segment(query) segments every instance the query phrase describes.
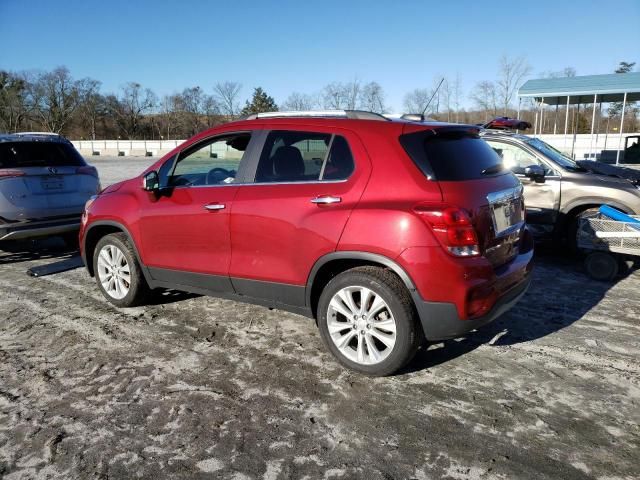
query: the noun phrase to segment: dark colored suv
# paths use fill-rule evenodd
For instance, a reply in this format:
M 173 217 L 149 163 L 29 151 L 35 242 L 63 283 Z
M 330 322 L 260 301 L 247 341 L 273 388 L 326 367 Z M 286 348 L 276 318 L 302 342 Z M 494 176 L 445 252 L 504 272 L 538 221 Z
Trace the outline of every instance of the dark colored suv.
M 86 205 L 80 238 L 83 259 L 105 297 L 116 306 L 125 307 L 142 303 L 150 288 L 170 288 L 251 302 L 315 317 L 324 343 L 343 365 L 370 375 L 388 375 L 408 363 L 423 340 L 441 340 L 460 336 L 495 319 L 518 301 L 528 286 L 533 251 L 531 237 L 525 225 L 522 188 L 515 175 L 503 168 L 499 157 L 479 136 L 478 127 L 393 120 L 366 112 L 324 112 L 260 114 L 208 130 L 192 138 L 153 165 L 139 177 L 110 186 Z

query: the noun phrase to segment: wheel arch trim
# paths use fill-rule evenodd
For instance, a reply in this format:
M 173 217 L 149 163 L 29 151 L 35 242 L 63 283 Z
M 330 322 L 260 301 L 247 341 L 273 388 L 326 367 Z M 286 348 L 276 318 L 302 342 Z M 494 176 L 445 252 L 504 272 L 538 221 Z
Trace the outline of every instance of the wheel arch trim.
M 126 226 L 119 222 L 111 220 L 99 220 L 92 223 L 87 229 L 83 237 L 83 246 L 82 250 L 83 254 L 83 260 L 87 269 L 91 272 L 88 262 L 94 260 L 87 258 L 86 242 L 92 229 L 96 227 L 104 226 L 115 227 L 122 231 L 127 237 L 134 251 L 134 253 L 142 271 L 146 281 L 149 283 L 151 279 L 150 275 L 140 256 L 137 246 L 130 232 Z
M 416 291 L 415 284 L 407 272 L 395 261 L 383 255 L 369 252 L 353 251 L 335 251 L 319 258 L 313 266 L 308 277 L 305 294 L 306 298 L 306 305 L 311 307 L 311 298 L 312 288 L 317 275 L 321 268 L 332 261 L 341 260 L 348 260 L 363 261 L 380 264 L 388 268 L 397 274 L 411 293 Z

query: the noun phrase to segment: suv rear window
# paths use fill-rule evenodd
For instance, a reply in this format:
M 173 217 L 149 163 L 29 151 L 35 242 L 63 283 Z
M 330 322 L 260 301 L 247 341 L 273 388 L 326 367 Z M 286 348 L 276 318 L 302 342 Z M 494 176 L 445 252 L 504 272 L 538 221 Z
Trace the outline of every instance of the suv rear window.
M 83 166 L 87 164 L 79 153 L 70 145 L 64 143 L 44 142 L 35 142 L 21 141 L 19 142 L 4 142 L 0 143 L 0 168 L 14 168 L 37 167 L 62 166 Z
M 420 169 L 428 178 L 441 181 L 458 181 L 482 178 L 493 175 L 506 173 L 502 166 L 502 161 L 493 149 L 472 130 L 466 129 L 444 127 L 436 130 L 426 130 L 400 136 L 400 142 L 405 150 Z

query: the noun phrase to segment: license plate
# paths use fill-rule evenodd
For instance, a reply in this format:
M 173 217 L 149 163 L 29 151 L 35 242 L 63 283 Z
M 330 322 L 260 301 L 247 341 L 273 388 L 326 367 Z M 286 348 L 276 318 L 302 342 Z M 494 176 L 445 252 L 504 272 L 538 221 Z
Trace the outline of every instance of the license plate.
M 42 179 L 42 186 L 44 190 L 60 190 L 64 188 L 64 179 L 59 176 L 51 177 L 47 177 Z
M 524 213 L 522 207 L 522 187 L 515 188 L 493 193 L 488 195 L 495 234 L 496 237 L 504 236 L 520 228 L 524 221 Z

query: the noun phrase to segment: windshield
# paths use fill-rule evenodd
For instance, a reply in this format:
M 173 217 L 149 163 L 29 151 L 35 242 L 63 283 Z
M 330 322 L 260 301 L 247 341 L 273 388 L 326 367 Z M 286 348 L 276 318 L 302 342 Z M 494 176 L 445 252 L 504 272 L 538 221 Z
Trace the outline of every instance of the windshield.
M 532 147 L 542 153 L 547 157 L 563 168 L 573 171 L 583 171 L 584 169 L 577 165 L 574 160 L 571 159 L 552 146 L 543 141 L 536 138 L 528 138 L 524 141 Z

